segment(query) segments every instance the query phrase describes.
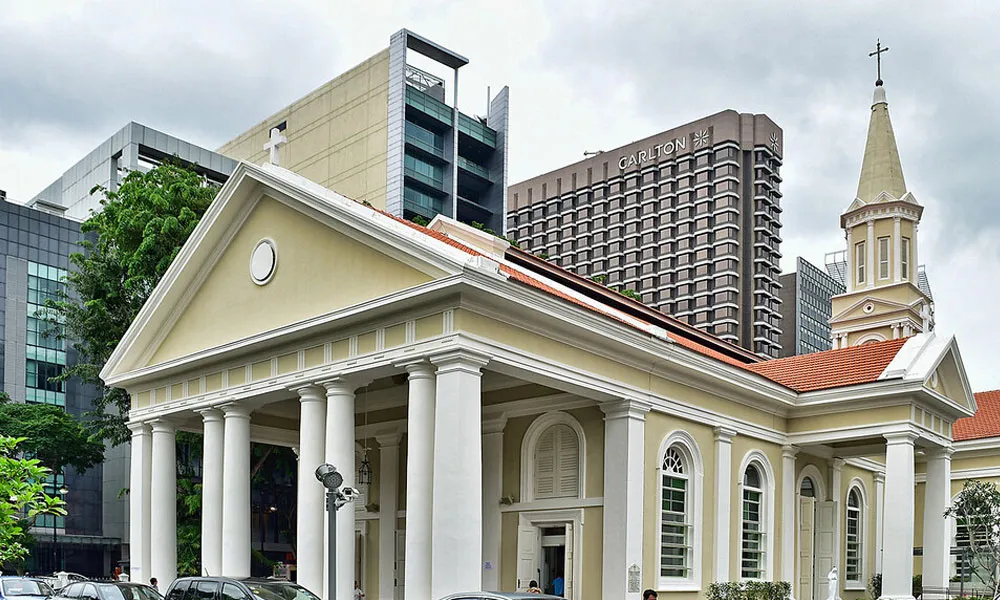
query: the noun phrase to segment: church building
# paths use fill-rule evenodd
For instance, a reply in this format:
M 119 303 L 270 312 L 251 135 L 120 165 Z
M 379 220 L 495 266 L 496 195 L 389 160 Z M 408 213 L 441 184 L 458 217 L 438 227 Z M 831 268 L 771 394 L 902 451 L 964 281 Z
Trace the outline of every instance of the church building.
M 177 573 L 175 432 L 204 433 L 202 568 L 206 574 L 250 575 L 250 443 L 263 442 L 295 448 L 298 458 L 297 581 L 324 597 L 350 598 L 356 580 L 370 599 L 438 599 L 450 593 L 481 589 L 524 590 L 532 578 L 545 587 L 563 577 L 566 599 L 637 599 L 646 587 L 678 600 L 705 598 L 710 583 L 753 579 L 790 581 L 795 600 L 824 600 L 835 567 L 840 598 L 862 599 L 872 575 L 881 574 L 884 598 L 910 599 L 912 575 L 921 572 L 925 589 L 945 588 L 953 572 L 954 524 L 942 516 L 965 478 L 994 476 L 1000 420 L 979 417 L 955 338 L 932 329 L 929 301 L 911 284 L 921 208 L 905 188 L 882 85 L 875 93 L 858 197 L 842 217 L 857 276 L 834 306 L 835 350 L 769 361 L 510 245 L 507 241 L 440 215 L 425 228 L 355 201 L 275 165 L 239 164 L 101 373 L 107 385 L 126 389 L 132 397 L 131 578 L 171 581 Z M 312 473 L 323 462 L 334 464 L 364 497 L 337 512 L 337 591 L 324 590 L 326 557 L 324 490 Z M 363 458 L 375 474 L 370 484 L 357 485 L 357 470 Z M 1000 399 L 982 395 L 996 409 Z

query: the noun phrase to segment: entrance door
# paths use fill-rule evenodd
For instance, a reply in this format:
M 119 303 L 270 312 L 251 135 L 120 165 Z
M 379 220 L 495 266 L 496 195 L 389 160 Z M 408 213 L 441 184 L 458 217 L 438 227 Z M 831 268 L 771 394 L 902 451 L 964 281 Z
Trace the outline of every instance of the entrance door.
M 536 580 L 540 579 L 539 564 L 539 555 L 541 550 L 539 536 L 539 527 L 529 524 L 519 526 L 518 537 L 517 591 L 527 591 L 530 580 Z
M 541 531 L 541 555 L 540 576 L 538 580 L 539 586 L 546 594 L 565 595 L 565 586 L 566 550 L 567 546 L 566 525 L 557 526 L 542 526 Z M 556 594 L 557 579 L 560 580 L 558 594 Z
M 395 542 L 395 562 L 394 575 L 395 581 L 394 596 L 394 600 L 403 600 L 404 596 L 405 566 L 405 531 L 396 531 Z
M 799 575 L 797 600 L 814 600 L 813 587 L 815 549 L 815 520 L 816 502 L 815 498 L 799 496 L 799 552 L 798 571 Z
M 836 533 L 834 528 L 837 512 L 837 502 L 831 501 L 827 502 L 817 502 L 816 507 L 815 534 L 814 589 L 813 596 L 814 600 L 823 600 L 827 599 L 828 575 L 835 564 L 835 539 Z

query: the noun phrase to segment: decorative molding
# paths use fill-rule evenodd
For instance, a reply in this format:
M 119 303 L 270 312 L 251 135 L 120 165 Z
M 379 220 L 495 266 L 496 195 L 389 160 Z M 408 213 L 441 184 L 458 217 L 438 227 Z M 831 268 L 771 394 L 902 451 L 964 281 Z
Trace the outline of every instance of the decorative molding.
M 574 417 L 563 411 L 550 411 L 538 417 L 529 425 L 522 438 L 520 470 L 521 477 L 520 484 L 520 493 L 522 502 L 535 502 L 534 491 L 534 458 L 535 448 L 540 437 L 551 427 L 557 425 L 565 425 L 571 428 L 577 436 L 578 444 L 578 491 L 577 498 L 583 498 L 586 488 L 586 436 L 583 427 Z

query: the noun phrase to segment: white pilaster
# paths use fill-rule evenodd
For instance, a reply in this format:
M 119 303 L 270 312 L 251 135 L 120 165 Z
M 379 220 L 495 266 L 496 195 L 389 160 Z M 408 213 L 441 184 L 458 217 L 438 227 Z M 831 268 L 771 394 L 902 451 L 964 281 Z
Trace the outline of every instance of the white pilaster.
M 434 435 L 436 380 L 433 366 L 425 362 L 406 365 L 408 380 L 406 522 L 405 527 L 404 587 L 406 596 L 416 598 L 431 598 L 431 563 L 432 495 Z
M 437 366 L 433 461 L 432 548 L 431 597 L 438 598 L 457 592 L 482 590 L 483 481 L 481 423 L 481 369 L 488 362 L 484 357 L 463 351 L 456 351 L 432 358 L 432 362 Z
M 155 420 L 151 423 L 152 429 L 151 489 L 149 521 L 151 547 L 150 558 L 151 570 L 147 575 L 151 578 L 155 578 L 165 586 L 177 577 L 176 479 L 176 430 L 173 423 L 163 420 Z
M 941 449 L 928 456 L 923 523 L 923 585 L 929 589 L 940 590 L 948 587 L 950 576 L 951 519 L 943 516 L 951 501 L 951 456 L 954 450 L 950 447 Z
M 222 575 L 230 577 L 249 577 L 251 560 L 250 435 L 250 410 L 245 406 L 238 404 L 229 404 L 222 407 L 224 415 L 224 448 L 222 538 Z
M 631 399 L 601 404 L 605 417 L 603 560 L 602 597 L 626 600 L 639 600 L 641 589 L 629 591 L 629 569 L 639 569 L 641 582 L 642 557 L 644 466 L 644 428 L 646 415 L 650 408 L 648 404 Z
M 844 498 L 844 491 L 842 487 L 842 477 L 845 460 L 838 458 L 833 458 L 830 462 L 831 488 L 830 495 L 830 499 L 836 503 L 836 507 L 834 513 L 834 524 L 833 531 L 838 532 L 834 537 L 833 541 L 834 559 L 834 566 L 838 567 L 838 572 L 843 573 L 841 542 L 841 533 L 843 524 Z
M 897 215 L 893 220 L 893 280 L 897 283 L 902 281 L 902 253 L 901 218 Z
M 883 564 L 882 597 L 888 600 L 910 600 L 913 569 L 912 555 L 914 534 L 914 442 L 918 436 L 911 432 L 886 434 L 886 506 L 891 508 L 885 511 L 883 538 Z
M 846 234 L 846 245 L 847 249 L 846 256 L 847 260 L 846 275 L 847 291 L 850 292 L 856 290 L 855 254 L 855 250 L 853 242 L 852 228 L 848 228 L 845 230 Z
M 327 400 L 325 450 L 325 461 L 335 467 L 343 477 L 343 487 L 356 487 L 355 443 L 355 390 L 361 385 L 357 380 L 345 378 L 337 378 L 321 383 L 326 389 Z M 336 512 L 337 524 L 336 555 L 337 561 L 337 588 L 334 592 L 324 591 L 323 598 L 347 599 L 353 597 L 355 550 L 355 506 L 353 502 L 348 502 Z M 326 549 L 330 547 L 327 540 Z
M 875 521 L 876 525 L 875 536 L 875 573 L 881 573 L 883 561 L 883 526 L 885 506 L 885 473 L 876 472 L 873 475 L 875 486 Z
M 216 409 L 207 409 L 200 412 L 203 419 L 203 445 L 201 549 L 202 561 L 202 574 L 208 576 L 218 576 L 222 574 L 223 505 L 224 451 L 224 428 L 223 413 Z
M 737 435 L 737 431 L 722 427 L 716 427 L 714 431 L 715 469 L 715 518 L 714 527 L 715 551 L 713 572 L 715 582 L 728 582 L 730 578 L 730 544 L 732 485 L 733 480 L 732 469 L 732 439 Z
M 376 436 L 376 440 L 380 447 L 379 487 L 379 598 L 383 600 L 393 600 L 395 588 L 395 550 L 399 465 L 399 448 L 401 436 L 397 431 Z
M 129 505 L 130 527 L 129 531 L 130 559 L 129 575 L 132 581 L 147 582 L 151 576 L 151 495 L 152 437 L 150 425 L 139 422 L 133 422 L 128 425 L 132 433 L 130 461 Z
M 919 264 L 920 266 L 918 255 L 918 222 L 914 221 L 912 225 L 912 237 L 910 245 L 911 247 L 911 261 L 910 265 L 911 273 L 910 279 L 915 285 L 918 281 L 917 275 Z
M 307 386 L 296 390 L 300 400 L 300 439 L 298 453 L 297 508 L 297 582 L 317 594 L 321 593 L 324 585 L 325 523 L 325 489 L 315 476 L 315 469 L 325 461 L 326 409 L 325 390 L 319 386 Z
M 500 590 L 501 527 L 500 499 L 502 495 L 503 439 L 503 431 L 506 424 L 505 414 L 484 421 L 483 428 L 483 588 L 487 590 Z
M 782 446 L 781 492 L 783 516 L 781 527 L 782 553 L 781 562 L 781 576 L 784 581 L 795 582 L 795 567 L 796 559 L 795 536 L 798 521 L 795 517 L 797 492 L 796 487 L 796 459 L 799 449 L 793 446 Z
M 867 225 L 866 250 L 867 256 L 866 263 L 866 269 L 867 285 L 869 288 L 874 286 L 875 282 L 875 274 L 877 267 L 875 260 L 876 256 L 875 249 L 874 220 L 868 220 Z

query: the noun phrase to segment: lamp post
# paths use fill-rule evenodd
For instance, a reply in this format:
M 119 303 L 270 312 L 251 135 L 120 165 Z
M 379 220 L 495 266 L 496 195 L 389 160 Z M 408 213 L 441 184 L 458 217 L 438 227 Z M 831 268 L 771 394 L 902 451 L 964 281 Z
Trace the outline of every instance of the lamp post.
M 53 574 L 59 570 L 58 557 L 57 532 L 57 524 L 58 515 L 52 515 L 53 523 Z M 60 499 L 64 500 L 69 491 L 69 490 L 64 483 L 63 485 L 55 491 Z
M 357 489 L 350 487 L 340 487 L 343 483 L 343 477 L 332 464 L 325 463 L 316 468 L 315 475 L 326 489 L 326 509 L 329 514 L 328 523 L 328 587 L 327 600 L 336 600 L 336 557 L 337 511 L 346 504 L 355 500 L 361 494 Z

